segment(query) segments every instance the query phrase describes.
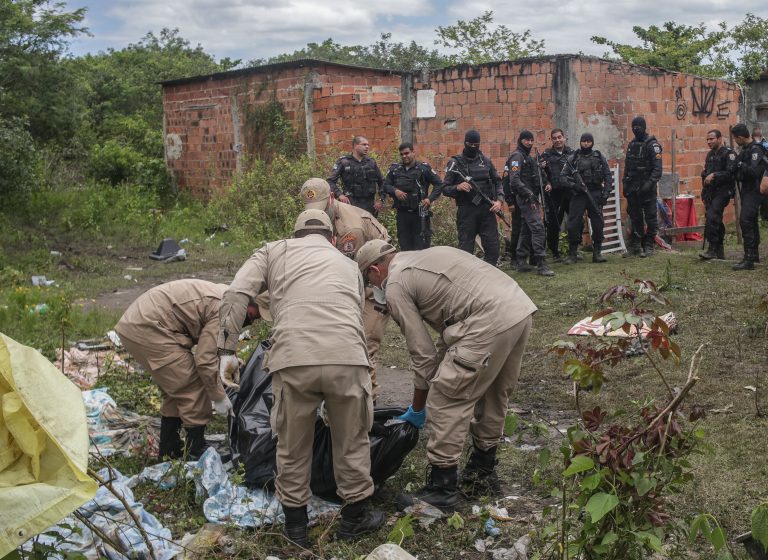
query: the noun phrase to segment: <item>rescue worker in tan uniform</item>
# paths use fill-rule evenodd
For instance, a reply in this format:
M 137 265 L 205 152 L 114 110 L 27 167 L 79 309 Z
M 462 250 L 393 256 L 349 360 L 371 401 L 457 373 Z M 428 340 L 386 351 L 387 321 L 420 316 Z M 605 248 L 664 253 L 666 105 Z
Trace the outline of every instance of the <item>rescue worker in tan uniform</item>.
M 402 418 L 417 426 L 424 421 L 425 411 L 431 431 L 427 445 L 427 457 L 432 469 L 426 486 L 414 494 L 400 494 L 397 504 L 402 508 L 413 505 L 415 497 L 449 513 L 458 505 L 458 465 L 468 430 L 472 438 L 473 450 L 461 476 L 461 484 L 467 494 L 499 493 L 501 489 L 495 470 L 497 445 L 503 440 L 503 430 L 509 397 L 517 382 L 523 354 L 532 324 L 532 314 L 538 309 L 514 280 L 496 268 L 459 249 L 441 246 L 415 252 L 395 253 L 395 248 L 380 239 L 366 243 L 358 252 L 355 260 L 369 283 L 384 289 L 387 304 L 395 321 L 399 324 L 409 350 L 414 377 L 413 403 Z M 437 344 L 433 343 L 427 325 L 439 333 Z
M 337 248 L 348 257 L 353 258 L 359 249 L 365 242 L 375 239 L 390 241 L 390 237 L 385 227 L 370 213 L 357 207 L 337 201 L 332 197 L 328 182 L 320 178 L 311 178 L 303 184 L 300 195 L 306 209 L 314 208 L 324 210 L 330 217 L 333 225 Z M 375 392 L 377 388 L 375 370 L 378 363 L 377 356 L 384 334 L 389 315 L 386 305 L 376 301 L 372 290 L 369 287 L 366 291 L 365 306 L 363 313 L 363 321 L 369 357 L 372 363 L 371 374 Z
M 195 279 L 187 279 L 169 282 L 148 290 L 129 306 L 115 327 L 124 347 L 142 367 L 149 371 L 162 396 L 159 457 L 182 457 L 183 452 L 180 431 L 183 424 L 186 433 L 185 448 L 188 458 L 197 460 L 205 449 L 204 430 L 212 415 L 211 401 L 217 413 L 226 416 L 232 409 L 219 378 L 216 340 L 219 330 L 219 303 L 228 286 Z M 251 301 L 241 322 L 249 322 L 259 316 L 258 307 Z M 196 344 L 196 352 L 191 351 Z
M 302 212 L 295 221 L 294 238 L 269 243 L 254 253 L 239 270 L 223 298 L 221 308 L 221 327 L 218 339 L 222 378 L 231 382 L 238 365 L 232 358 L 248 300 L 269 289 L 270 294 L 270 312 L 273 319 L 271 346 L 264 359 L 264 368 L 271 373 L 274 398 L 270 422 L 278 437 L 276 493 L 285 514 L 285 535 L 303 548 L 309 546 L 307 504 L 311 496 L 310 482 L 314 429 L 318 407 L 324 399 L 331 433 L 333 462 L 338 495 L 344 500 L 337 537 L 347 539 L 378 529 L 384 522 L 384 513 L 368 510 L 367 503 L 374 490 L 370 469 L 370 444 L 368 435 L 373 423 L 372 388 L 362 322 L 364 285 L 356 264 L 335 250 L 331 222 L 325 211 L 315 209 Z

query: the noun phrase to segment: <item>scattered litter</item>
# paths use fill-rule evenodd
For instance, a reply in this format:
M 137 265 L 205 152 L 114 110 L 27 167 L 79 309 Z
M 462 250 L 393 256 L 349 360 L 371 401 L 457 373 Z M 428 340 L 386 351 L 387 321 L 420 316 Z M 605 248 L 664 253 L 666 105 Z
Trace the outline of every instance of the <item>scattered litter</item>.
M 522 444 L 518 446 L 518 449 L 525 452 L 529 452 L 536 451 L 542 448 L 544 446 L 540 445 Z
M 223 224 L 215 226 L 210 226 L 204 229 L 204 233 L 207 234 L 214 234 L 218 232 L 224 232 L 229 231 L 229 226 L 225 223 L 223 223 Z
M 129 365 L 116 353 L 114 349 L 81 348 L 77 344 L 64 352 L 64 363 L 62 368 L 60 353 L 57 353 L 57 358 L 54 363 L 59 370 L 63 370 L 64 374 L 81 389 L 89 389 L 93 387 L 101 374 L 115 366 L 119 367 L 129 373 L 133 373 L 135 369 Z M 114 340 L 109 336 L 110 341 L 114 344 Z M 115 332 L 118 344 L 119 340 Z
M 51 256 L 56 257 L 61 257 L 62 255 L 61 251 L 51 250 L 50 253 Z
M 492 556 L 493 560 L 527 560 L 528 547 L 530 546 L 531 540 L 529 536 L 525 535 L 516 541 L 512 548 L 500 548 L 492 551 Z
M 121 549 L 115 550 L 78 519 L 72 516 L 66 518 L 36 537 L 39 543 L 53 547 L 57 552 L 66 552 L 79 553 L 88 558 L 107 558 L 111 560 L 127 560 L 131 558 L 149 558 L 149 552 L 141 534 L 122 502 L 109 490 L 102 486 L 97 491 L 96 496 L 81 507 L 77 511 L 104 534 L 109 536 Z M 113 488 L 126 500 L 137 516 L 152 545 L 156 560 L 170 560 L 181 553 L 181 547 L 172 541 L 171 531 L 165 527 L 137 501 L 127 484 L 128 479 L 115 469 L 109 470 L 105 468 L 98 472 L 103 479 L 110 481 Z M 32 550 L 32 539 L 24 545 L 25 550 Z
M 36 304 L 29 308 L 29 313 L 34 315 L 35 314 L 44 315 L 49 309 L 48 305 L 44 303 L 40 303 L 42 304 Z
M 365 560 L 416 560 L 416 558 L 394 543 L 387 543 L 377 546 L 367 557 L 366 555 Z
M 186 250 L 182 249 L 174 239 L 170 238 L 165 238 L 159 245 L 156 251 L 149 255 L 151 259 L 160 261 L 169 262 L 186 259 Z
M 112 245 L 108 245 L 107 244 L 106 249 L 110 250 L 114 248 L 113 247 Z
M 125 270 L 130 271 L 141 271 L 144 269 L 141 267 L 126 267 Z
M 188 559 L 204 558 L 206 553 L 210 553 L 212 548 L 217 547 L 221 547 L 227 539 L 226 534 L 226 526 L 210 523 L 206 523 L 197 533 L 193 534 L 187 533 L 181 539 L 180 546 L 184 549 L 185 553 L 183 558 Z
M 179 245 L 189 243 L 191 241 L 187 238 L 185 238 L 179 241 Z
M 484 529 L 487 535 L 495 537 L 501 534 L 501 530 L 495 526 L 495 521 L 492 517 L 486 520 L 484 525 Z
M 742 387 L 746 390 L 753 391 L 751 392 L 756 392 L 757 390 L 758 389 L 754 386 L 749 385 L 744 387 Z
M 727 413 L 731 412 L 734 407 L 735 406 L 731 403 L 722 408 L 716 409 L 710 409 L 709 412 L 714 413 Z
M 394 366 L 389 366 L 389 369 L 395 369 L 398 367 L 396 366 L 392 365 Z
M 185 261 L 187 257 L 186 249 L 180 249 L 176 254 L 169 257 L 163 260 L 164 263 L 168 263 L 175 262 Z
M 109 456 L 117 454 L 134 455 L 140 452 L 147 455 L 156 455 L 158 446 L 160 420 L 156 418 L 141 415 L 119 408 L 105 388 L 100 388 L 82 392 L 85 405 L 89 437 L 93 450 L 104 456 Z
M 75 346 L 78 350 L 85 351 L 95 351 L 108 350 L 113 347 L 111 341 L 103 339 L 92 339 L 77 341 Z
M 222 241 L 224 242 L 220 242 L 220 246 L 222 247 L 226 247 L 230 245 L 230 241 Z
M 44 287 L 51 286 L 55 285 L 55 280 L 49 280 L 43 275 L 33 275 L 31 278 L 32 285 L 38 287 Z
M 226 522 L 241 527 L 258 527 L 264 524 L 283 522 L 283 516 L 280 504 L 276 497 L 260 489 L 249 490 L 242 486 L 236 486 L 229 479 L 218 453 L 213 447 L 209 447 L 203 454 L 192 471 L 199 496 L 208 496 L 203 503 L 203 513 L 208 521 L 218 523 Z M 340 506 L 313 496 L 309 503 L 308 514 L 311 519 L 328 512 L 338 512 Z
M 481 553 L 485 552 L 486 550 L 486 544 L 484 539 L 476 539 L 474 545 L 475 550 L 476 550 Z
M 133 279 L 134 278 L 130 275 L 124 275 L 124 279 L 129 281 Z
M 427 527 L 444 516 L 443 512 L 439 509 L 423 501 L 416 499 L 414 505 L 407 507 L 404 511 L 413 515 L 423 527 Z
M 122 347 L 122 343 L 120 339 L 118 334 L 113 330 L 109 330 L 106 335 L 109 340 L 114 344 L 115 348 L 120 348 Z
M 607 327 L 603 323 L 603 318 L 592 321 L 592 317 L 587 317 L 577 322 L 572 328 L 570 328 L 567 334 L 572 335 L 589 336 L 593 335 L 623 338 L 630 338 L 635 337 L 635 333 L 629 334 L 621 329 L 611 331 L 607 331 Z M 668 326 L 670 332 L 674 332 L 677 328 L 678 324 L 676 316 L 672 311 L 660 317 Z M 650 331 L 649 327 L 644 324 L 641 328 L 640 333 L 642 338 L 646 338 Z

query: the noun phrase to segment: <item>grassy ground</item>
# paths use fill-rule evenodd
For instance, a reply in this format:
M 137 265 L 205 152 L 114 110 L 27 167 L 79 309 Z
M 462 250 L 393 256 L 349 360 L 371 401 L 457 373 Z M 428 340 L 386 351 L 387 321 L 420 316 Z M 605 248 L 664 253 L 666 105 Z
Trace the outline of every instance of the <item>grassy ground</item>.
M 539 308 L 524 361 L 520 382 L 511 406 L 527 421 L 565 426 L 576 416 L 571 384 L 562 372 L 561 359 L 547 351 L 552 343 L 565 335 L 572 323 L 595 312 L 599 295 L 609 287 L 638 277 L 662 283 L 680 323 L 675 339 L 684 352 L 681 365 L 663 363 L 661 369 L 672 385 L 683 386 L 691 355 L 702 344 L 706 344 L 698 382 L 688 401 L 710 411 L 703 423 L 712 452 L 694 458 L 696 479 L 673 503 L 681 519 L 704 510 L 714 514 L 731 537 L 748 530 L 751 510 L 766 498 L 766 420 L 760 413 L 768 408 L 765 378 L 768 349 L 766 318 L 756 307 L 768 287 L 764 266 L 753 272 L 734 273 L 726 261 L 702 262 L 696 257 L 697 247 L 683 247 L 673 254 L 658 253 L 651 259 L 625 259 L 610 254 L 608 264 L 592 265 L 588 259 L 576 266 L 553 265 L 557 275 L 547 280 L 532 274 L 513 275 Z M 176 238 L 190 237 L 188 262 L 163 264 L 146 259 L 158 241 L 104 236 L 49 235 L 39 228 L 2 233 L 3 252 L 0 293 L 0 331 L 38 348 L 51 357 L 63 334 L 69 340 L 101 335 L 116 322 L 122 308 L 144 288 L 163 281 L 191 275 L 228 281 L 253 248 L 242 244 L 220 245 L 228 240 L 226 232 L 207 242 L 201 224 L 175 231 Z M 516 521 L 498 524 L 502 531 L 492 547 L 507 547 L 521 536 L 539 527 L 542 508 L 549 498 L 531 482 L 537 453 L 515 443 L 503 446 L 499 468 L 511 498 L 502 502 Z M 399 489 L 423 483 L 425 466 L 423 440 L 402 469 L 375 499 L 388 514 L 388 527 L 353 544 L 342 544 L 332 539 L 334 519 L 324 519 L 312 532 L 317 542 L 308 558 L 356 558 L 384 542 L 397 519 L 392 497 Z M 465 524 L 459 529 L 442 520 L 404 540 L 403 547 L 420 558 L 488 558 L 474 549 L 475 540 L 483 537 L 483 519 L 466 508 L 460 511 Z M 648 396 L 663 400 L 666 393 L 658 378 L 640 359 L 632 359 L 611 373 L 600 395 L 582 395 L 582 406 L 613 410 Z M 168 492 L 142 485 L 136 492 L 177 537 L 200 526 L 202 509 L 186 488 Z M 270 554 L 283 558 L 300 556 L 271 528 L 252 532 L 229 529 L 228 539 L 210 551 L 208 558 L 262 558 Z M 154 390 L 146 376 L 115 373 L 103 380 L 122 405 L 144 413 L 152 412 Z M 381 353 L 384 364 L 408 367 L 404 341 L 395 325 L 390 323 Z M 548 445 L 555 451 L 560 442 L 524 424 L 517 429 L 520 443 Z M 35 290 L 27 285 L 31 274 L 43 274 L 58 281 L 59 287 Z M 130 475 L 147 461 L 144 457 L 118 463 Z M 706 547 L 696 543 L 689 554 L 707 556 Z M 49 314 L 35 312 L 34 305 L 49 303 Z M 499 302 L 498 313 L 505 313 L 505 302 Z M 735 259 L 738 250 L 730 244 Z

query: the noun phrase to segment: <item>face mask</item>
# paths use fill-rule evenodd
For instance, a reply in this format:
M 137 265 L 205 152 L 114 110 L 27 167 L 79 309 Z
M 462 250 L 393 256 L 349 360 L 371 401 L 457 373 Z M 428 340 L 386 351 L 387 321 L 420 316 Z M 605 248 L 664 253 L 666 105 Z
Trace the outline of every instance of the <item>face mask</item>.
M 386 305 L 386 299 L 385 290 L 376 286 L 372 286 L 374 300 L 378 303 L 382 305 Z
M 465 143 L 464 149 L 463 151 L 465 156 L 469 158 L 473 158 L 477 156 L 479 152 L 479 147 L 473 147 L 467 146 Z

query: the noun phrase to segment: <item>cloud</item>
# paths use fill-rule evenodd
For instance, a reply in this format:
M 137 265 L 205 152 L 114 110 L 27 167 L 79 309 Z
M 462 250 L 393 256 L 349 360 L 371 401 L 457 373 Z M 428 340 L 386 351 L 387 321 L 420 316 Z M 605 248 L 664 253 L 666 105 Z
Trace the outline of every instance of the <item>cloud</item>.
M 384 32 L 391 32 L 394 41 L 415 42 L 432 49 L 436 27 L 474 18 L 486 10 L 493 10 L 495 23 L 506 25 L 518 33 L 530 28 L 534 39 L 544 39 L 547 53 L 584 53 L 602 56 L 607 48 L 590 42 L 590 36 L 601 35 L 618 42 L 637 43 L 632 26 L 660 25 L 667 20 L 692 25 L 704 22 L 711 26 L 722 20 L 732 25 L 742 20 L 746 12 L 759 13 L 764 10 L 764 0 L 745 0 L 738 4 L 739 13 L 735 11 L 732 3 L 721 0 L 677 0 L 649 8 L 649 4 L 632 0 L 541 0 L 537 2 L 501 4 L 487 0 L 393 0 L 386 2 L 355 3 L 326 0 L 286 0 L 280 3 L 264 0 L 113 0 L 90 5 L 86 21 L 95 37 L 73 41 L 73 51 L 78 54 L 110 47 L 120 49 L 139 40 L 149 31 L 158 32 L 164 27 L 179 28 L 181 36 L 218 57 L 228 56 L 245 60 L 267 57 L 300 49 L 310 42 L 321 42 L 329 37 L 342 44 L 371 44 Z M 81 6 L 74 2 L 69 2 L 70 10 Z

